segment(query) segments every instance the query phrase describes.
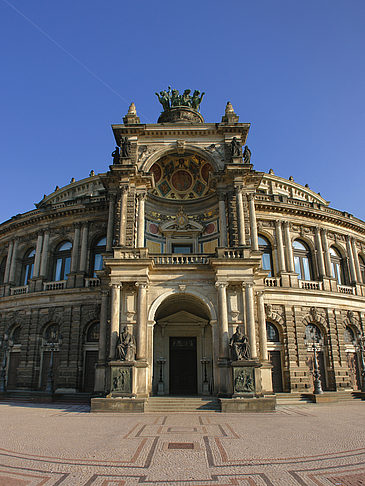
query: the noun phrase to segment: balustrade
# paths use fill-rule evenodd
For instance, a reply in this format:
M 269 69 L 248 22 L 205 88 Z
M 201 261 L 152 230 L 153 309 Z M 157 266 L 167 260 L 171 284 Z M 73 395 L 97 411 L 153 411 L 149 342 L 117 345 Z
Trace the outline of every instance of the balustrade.
M 66 280 L 59 280 L 61 281 L 45 282 L 43 285 L 43 289 L 44 291 L 53 290 L 61 290 L 66 288 Z
M 322 290 L 322 282 L 318 281 L 300 280 L 298 280 L 300 288 L 308 290 Z
M 92 288 L 100 286 L 100 280 L 101 279 L 93 277 L 95 278 L 85 278 L 85 287 L 88 288 Z
M 18 295 L 25 294 L 29 292 L 29 288 L 28 285 L 24 285 L 26 286 L 12 287 L 10 290 L 10 295 Z

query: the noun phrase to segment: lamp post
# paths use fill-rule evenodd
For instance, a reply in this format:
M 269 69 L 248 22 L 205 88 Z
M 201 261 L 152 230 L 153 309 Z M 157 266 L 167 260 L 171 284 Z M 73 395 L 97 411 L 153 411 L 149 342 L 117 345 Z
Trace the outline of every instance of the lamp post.
M 365 348 L 365 335 L 363 331 L 362 333 L 358 339 L 358 344 L 359 352 L 361 367 L 361 392 L 365 392 L 365 360 L 364 356 Z
M 318 338 L 315 327 L 310 330 L 310 337 L 312 342 L 310 344 L 311 347 L 310 350 L 313 351 L 313 379 L 314 389 L 313 393 L 317 395 L 323 393 L 321 381 L 321 377 L 319 368 L 317 352 L 321 346 L 320 338 Z
M 159 364 L 159 377 L 157 394 L 160 395 L 164 395 L 164 388 L 163 373 L 163 369 L 165 362 L 166 364 L 166 359 L 163 357 L 159 357 L 157 360 L 157 364 Z
M 209 393 L 209 386 L 207 374 L 207 366 L 210 362 L 210 359 L 206 357 L 202 357 L 202 358 L 200 361 L 203 367 L 203 393 Z
M 7 361 L 9 348 L 11 348 L 13 344 L 12 340 L 10 340 L 8 334 L 4 332 L 4 335 L 2 339 L 0 339 L 0 348 L 2 348 L 3 352 L 3 359 L 1 367 L 0 380 L 0 392 L 6 392 L 7 387 L 6 378 Z
M 47 379 L 46 392 L 52 395 L 53 398 L 54 390 L 54 352 L 61 346 L 62 340 L 61 334 L 59 337 L 55 329 L 52 329 L 50 333 L 50 339 L 47 344 L 49 345 L 50 352 L 51 352 L 48 372 Z

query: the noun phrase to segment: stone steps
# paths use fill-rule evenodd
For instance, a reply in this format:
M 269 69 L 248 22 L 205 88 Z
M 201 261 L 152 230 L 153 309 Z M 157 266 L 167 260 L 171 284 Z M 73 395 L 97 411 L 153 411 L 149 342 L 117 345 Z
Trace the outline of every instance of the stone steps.
M 145 406 L 145 412 L 174 412 L 178 413 L 183 412 L 193 412 L 197 411 L 202 412 L 206 411 L 211 412 L 220 412 L 220 406 L 219 402 L 216 398 L 204 397 L 172 397 L 150 397 L 149 398 Z

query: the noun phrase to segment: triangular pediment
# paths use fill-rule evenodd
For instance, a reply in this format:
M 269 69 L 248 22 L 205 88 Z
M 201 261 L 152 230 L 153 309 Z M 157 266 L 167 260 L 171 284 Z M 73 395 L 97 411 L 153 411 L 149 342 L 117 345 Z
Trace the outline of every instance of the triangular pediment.
M 194 322 L 199 323 L 208 323 L 208 320 L 202 318 L 191 313 L 187 311 L 182 310 L 172 314 L 158 321 L 161 323 L 165 322 L 168 323 L 190 323 Z

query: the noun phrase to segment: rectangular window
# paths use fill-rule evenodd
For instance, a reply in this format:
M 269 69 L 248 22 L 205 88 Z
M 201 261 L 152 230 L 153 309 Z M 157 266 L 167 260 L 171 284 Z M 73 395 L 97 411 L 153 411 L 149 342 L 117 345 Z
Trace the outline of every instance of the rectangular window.
M 92 276 L 96 277 L 95 271 L 97 271 L 102 270 L 103 266 L 103 258 L 101 254 L 95 254 L 94 265 L 94 275 Z
M 307 258 L 303 258 L 302 260 L 303 264 L 304 278 L 304 280 L 311 280 L 310 269 L 309 264 L 309 260 Z
M 262 256 L 262 266 L 264 270 L 269 270 L 270 272 L 268 276 L 268 277 L 272 277 L 271 260 L 270 255 L 266 253 L 265 255 L 265 252 Z
M 298 272 L 298 278 L 301 279 L 302 279 L 302 276 L 300 262 L 300 258 L 296 256 L 294 257 L 295 271 L 297 274 Z
M 172 247 L 172 251 L 173 253 L 188 254 L 192 253 L 192 245 L 190 244 L 173 244 Z
M 56 262 L 55 276 L 54 280 L 57 281 L 61 280 L 62 262 L 62 258 L 58 258 Z
M 64 274 L 64 279 L 65 279 L 69 278 L 66 276 L 70 273 L 71 257 L 68 257 L 65 259 Z

